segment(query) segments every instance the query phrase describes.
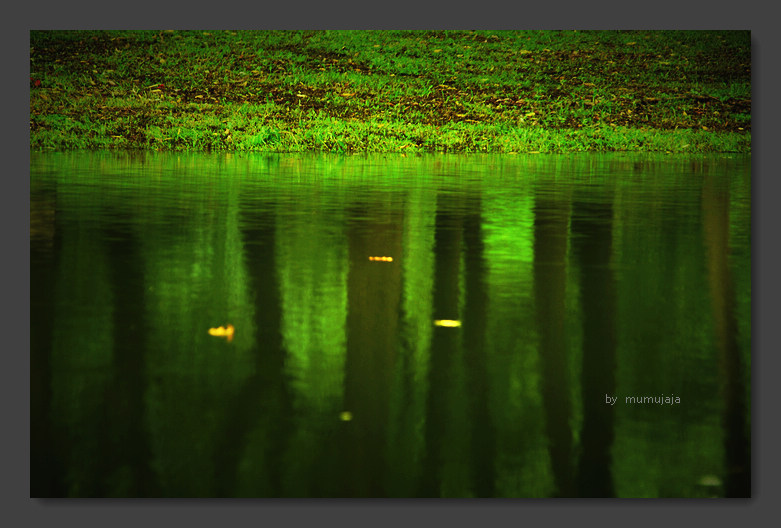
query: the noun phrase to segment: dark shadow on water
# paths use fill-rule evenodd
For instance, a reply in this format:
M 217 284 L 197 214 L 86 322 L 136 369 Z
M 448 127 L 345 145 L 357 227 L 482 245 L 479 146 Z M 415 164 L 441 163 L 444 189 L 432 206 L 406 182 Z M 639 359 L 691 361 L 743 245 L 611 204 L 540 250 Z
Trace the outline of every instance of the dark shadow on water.
M 30 262 L 30 385 L 30 465 L 31 497 L 64 497 L 66 493 L 62 463 L 62 439 L 52 427 L 52 382 L 51 361 L 55 312 L 55 305 L 51 292 L 55 291 L 59 256 L 62 243 L 61 231 L 58 227 L 58 217 L 55 213 L 51 219 L 52 227 L 51 248 L 47 249 L 48 244 L 35 238 L 31 239 Z M 55 210 L 57 200 L 55 188 L 47 192 Z M 31 215 L 35 215 L 36 197 L 31 193 Z
M 393 470 L 386 465 L 386 439 L 390 414 L 391 387 L 398 346 L 397 330 L 399 323 L 401 296 L 401 268 L 397 257 L 402 254 L 400 203 L 354 204 L 351 216 L 363 219 L 353 224 L 347 233 L 350 268 L 347 281 L 347 344 L 344 385 L 344 409 L 352 413 L 352 420 L 341 424 L 338 450 L 341 463 L 337 473 L 332 476 L 340 487 L 333 494 L 346 497 L 381 497 L 386 495 L 387 472 Z M 397 256 L 396 261 L 390 263 L 369 261 L 369 256 Z
M 611 451 L 615 433 L 615 406 L 606 403 L 605 395 L 614 396 L 616 392 L 616 287 L 614 273 L 611 266 L 613 221 L 612 195 L 607 195 L 600 200 L 590 201 L 573 201 L 571 226 L 573 259 L 580 271 L 581 308 L 583 321 L 582 369 L 581 379 L 583 414 L 583 422 L 580 437 L 580 453 L 576 480 L 578 497 L 613 497 L 615 493 L 611 469 L 612 463 Z
M 563 196 L 552 189 L 538 189 L 535 196 L 534 217 L 534 291 L 540 347 L 540 356 L 542 387 L 542 403 L 555 489 L 554 495 L 558 497 L 571 497 L 575 495 L 573 479 L 573 435 L 571 425 L 572 411 L 570 369 L 567 351 L 565 328 L 567 266 L 566 262 L 570 203 L 567 196 Z
M 442 480 L 442 443 L 447 431 L 447 415 L 451 404 L 448 393 L 449 381 L 449 372 L 452 368 L 454 353 L 458 346 L 458 331 L 451 328 L 435 327 L 433 331 L 428 374 L 428 390 L 426 400 L 424 433 L 425 449 L 423 460 L 422 474 L 418 495 L 424 497 L 440 497 Z M 461 232 L 462 218 L 450 212 L 453 198 L 442 194 L 438 196 L 435 223 L 433 307 L 433 315 L 435 319 L 459 320 L 459 275 L 462 238 Z
M 489 395 L 490 383 L 487 371 L 488 364 L 487 349 L 485 345 L 487 323 L 488 299 L 485 280 L 486 272 L 482 226 L 482 214 L 480 198 L 472 195 L 469 199 L 468 213 L 463 219 L 465 301 L 463 319 L 463 342 L 467 379 L 467 393 L 470 399 L 469 414 L 471 449 L 470 457 L 473 492 L 476 497 L 495 497 L 495 430 L 489 407 Z
M 138 237 L 129 226 L 129 222 L 118 222 L 106 226 L 100 238 L 105 241 L 110 273 L 110 283 L 114 288 L 113 311 L 114 341 L 112 379 L 104 404 L 104 419 L 107 442 L 101 444 L 101 451 L 95 454 L 100 462 L 99 470 L 103 477 L 97 475 L 93 482 L 105 482 L 104 488 L 95 490 L 95 496 L 115 495 L 133 497 L 154 497 L 160 495 L 160 486 L 156 475 L 151 467 L 152 455 L 149 432 L 146 422 L 147 411 L 145 397 L 148 381 L 146 361 L 148 326 L 145 315 L 138 307 L 143 306 L 146 287 L 144 272 L 145 268 Z M 124 480 L 130 475 L 129 487 L 118 480 Z M 122 485 L 119 490 L 109 490 L 115 485 Z

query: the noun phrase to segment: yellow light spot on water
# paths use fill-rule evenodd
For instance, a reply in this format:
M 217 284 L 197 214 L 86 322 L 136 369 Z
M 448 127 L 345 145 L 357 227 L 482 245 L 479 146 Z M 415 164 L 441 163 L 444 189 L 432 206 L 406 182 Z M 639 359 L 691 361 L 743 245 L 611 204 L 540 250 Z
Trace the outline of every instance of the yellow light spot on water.
M 208 331 L 209 335 L 220 337 L 225 337 L 229 343 L 231 342 L 234 334 L 234 329 L 233 325 L 229 324 L 225 327 L 221 326 L 216 328 L 210 328 Z
M 435 320 L 434 323 L 436 326 L 445 327 L 460 327 L 461 325 L 461 321 L 455 320 Z
M 340 419 L 343 421 L 351 421 L 352 419 L 352 413 L 348 411 L 343 411 L 345 412 L 340 413 Z

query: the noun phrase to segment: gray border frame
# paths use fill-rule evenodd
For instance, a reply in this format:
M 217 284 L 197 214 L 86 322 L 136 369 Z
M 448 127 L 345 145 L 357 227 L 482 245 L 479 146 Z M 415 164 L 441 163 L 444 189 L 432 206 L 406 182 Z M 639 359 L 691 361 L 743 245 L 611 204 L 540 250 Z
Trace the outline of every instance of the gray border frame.
M 271 5 L 265 1 L 249 8 L 246 2 L 207 2 L 196 0 L 177 6 L 147 0 L 111 4 L 103 2 L 55 2 L 44 0 L 7 7 L 2 49 L 10 64 L 2 86 L 6 110 L 3 149 L 11 160 L 2 194 L 5 240 L 11 240 L 11 250 L 4 253 L 5 274 L 3 304 L 4 324 L 2 398 L 3 436 L 2 517 L 11 521 L 10 525 L 75 524 L 82 526 L 136 526 L 140 524 L 206 526 L 225 524 L 278 522 L 316 524 L 329 521 L 392 525 L 412 521 L 485 525 L 494 522 L 577 523 L 588 518 L 598 524 L 656 525 L 668 521 L 714 525 L 739 523 L 751 525 L 774 513 L 779 484 L 774 471 L 779 467 L 777 451 L 766 448 L 780 441 L 774 401 L 779 397 L 779 384 L 770 379 L 780 363 L 768 331 L 776 279 L 768 274 L 778 262 L 777 247 L 769 239 L 770 225 L 777 225 L 778 209 L 769 202 L 777 195 L 778 179 L 773 177 L 765 148 L 778 142 L 778 128 L 771 126 L 778 115 L 778 99 L 770 88 L 778 85 L 776 19 L 764 0 L 731 1 L 715 0 L 700 5 L 668 0 L 640 3 L 610 0 L 513 3 L 491 0 L 469 5 L 448 3 L 429 5 L 403 0 L 387 4 L 363 2 L 293 2 Z M 29 498 L 29 144 L 28 125 L 29 29 L 152 29 L 168 27 L 186 29 L 644 29 L 748 29 L 752 31 L 753 268 L 752 499 L 744 500 L 528 500 L 220 500 L 42 500 Z

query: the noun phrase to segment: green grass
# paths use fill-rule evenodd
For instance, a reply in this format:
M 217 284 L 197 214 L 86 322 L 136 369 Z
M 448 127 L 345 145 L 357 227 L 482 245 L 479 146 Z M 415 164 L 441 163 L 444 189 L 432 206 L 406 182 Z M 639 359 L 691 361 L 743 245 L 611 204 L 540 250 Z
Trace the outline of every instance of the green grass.
M 221 32 L 109 31 L 45 32 L 31 32 L 30 127 L 33 150 L 97 149 L 379 152 L 564 152 L 579 151 L 750 152 L 751 134 L 750 32 L 439 31 L 289 31 Z

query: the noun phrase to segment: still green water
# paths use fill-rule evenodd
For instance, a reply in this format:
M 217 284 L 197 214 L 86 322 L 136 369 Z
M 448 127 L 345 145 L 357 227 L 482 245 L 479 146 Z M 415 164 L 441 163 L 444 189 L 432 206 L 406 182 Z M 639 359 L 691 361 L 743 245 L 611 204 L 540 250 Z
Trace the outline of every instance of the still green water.
M 751 243 L 750 156 L 662 157 L 625 155 L 376 157 L 142 154 L 97 154 L 32 154 L 31 164 L 31 495 L 37 497 L 588 497 L 702 497 L 750 495 Z

